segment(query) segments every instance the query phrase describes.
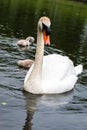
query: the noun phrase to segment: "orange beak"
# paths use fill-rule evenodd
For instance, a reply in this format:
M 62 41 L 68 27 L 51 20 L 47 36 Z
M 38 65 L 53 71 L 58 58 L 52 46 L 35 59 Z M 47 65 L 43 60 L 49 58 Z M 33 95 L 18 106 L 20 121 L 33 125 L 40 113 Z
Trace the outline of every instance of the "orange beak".
M 43 31 L 44 43 L 46 45 L 50 45 L 50 36 L 48 35 L 46 35 L 46 31 L 45 30 Z

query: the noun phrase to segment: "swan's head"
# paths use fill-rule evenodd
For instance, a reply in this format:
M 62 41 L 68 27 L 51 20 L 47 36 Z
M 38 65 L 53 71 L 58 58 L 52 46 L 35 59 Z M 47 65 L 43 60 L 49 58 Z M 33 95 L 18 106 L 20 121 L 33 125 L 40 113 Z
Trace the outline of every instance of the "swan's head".
M 41 17 L 39 20 L 38 25 L 41 32 L 42 30 L 44 41 L 45 46 L 46 45 L 50 45 L 50 38 L 51 28 L 50 30 L 51 23 L 49 18 L 44 16 L 45 17 Z
M 25 39 L 31 43 L 33 43 L 35 41 L 34 37 L 28 36 L 30 37 L 28 37 Z

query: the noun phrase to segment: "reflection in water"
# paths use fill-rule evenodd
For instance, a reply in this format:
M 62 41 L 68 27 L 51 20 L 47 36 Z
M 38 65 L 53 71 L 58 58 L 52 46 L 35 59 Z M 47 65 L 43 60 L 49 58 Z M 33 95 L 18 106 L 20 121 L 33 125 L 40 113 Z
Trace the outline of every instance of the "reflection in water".
M 25 97 L 26 101 L 26 105 L 27 115 L 25 123 L 23 130 L 32 130 L 32 123 L 31 122 L 33 118 L 34 113 L 36 109 L 36 105 L 37 101 L 40 96 L 39 95 L 35 95 L 28 93 L 24 91 L 23 93 Z
M 81 40 L 80 41 L 82 45 L 85 43 L 87 43 L 87 20 L 86 18 L 84 24 L 83 28 L 82 33 L 80 37 Z
M 84 65 L 84 68 L 87 68 L 87 52 L 86 54 L 87 50 L 87 19 L 85 19 L 85 21 L 83 25 L 84 25 L 83 28 L 83 29 L 80 36 L 80 45 L 78 49 L 78 54 L 77 63 L 83 63 Z M 86 64 L 84 64 L 84 63 L 85 63 Z
M 43 117 L 38 117 L 41 118 L 45 118 L 43 113 L 49 112 L 48 111 L 48 109 L 54 109 L 55 113 L 57 111 L 55 110 L 67 104 L 72 100 L 73 96 L 73 90 L 71 91 L 70 92 L 58 95 L 59 94 L 45 95 L 34 95 L 24 91 L 23 93 L 25 97 L 26 102 L 26 106 L 27 116 L 25 122 L 25 124 L 23 130 L 32 130 L 32 127 L 35 125 L 33 121 L 32 121 L 34 117 L 34 113 L 36 115 L 39 108 L 39 111 L 41 111 L 43 115 Z M 48 115 L 48 121 L 49 119 L 49 113 Z M 38 122 L 38 119 L 35 120 Z

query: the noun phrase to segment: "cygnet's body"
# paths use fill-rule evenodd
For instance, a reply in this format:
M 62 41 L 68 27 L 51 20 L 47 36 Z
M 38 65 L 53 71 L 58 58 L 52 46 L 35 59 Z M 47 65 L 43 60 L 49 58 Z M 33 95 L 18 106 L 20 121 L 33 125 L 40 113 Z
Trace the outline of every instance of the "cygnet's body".
M 24 47 L 29 46 L 35 41 L 34 37 L 28 36 L 30 37 L 25 38 L 27 39 L 22 39 L 17 42 L 18 46 L 20 46 Z

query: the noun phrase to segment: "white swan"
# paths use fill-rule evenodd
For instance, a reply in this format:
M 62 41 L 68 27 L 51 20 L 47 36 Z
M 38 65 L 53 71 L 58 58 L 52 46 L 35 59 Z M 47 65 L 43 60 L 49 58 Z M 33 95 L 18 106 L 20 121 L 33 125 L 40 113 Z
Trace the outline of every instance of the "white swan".
M 27 39 L 22 39 L 17 42 L 18 46 L 20 46 L 24 47 L 28 46 L 35 41 L 34 37 L 28 36 L 30 37 L 25 38 Z
M 49 18 L 47 17 L 41 17 L 38 23 L 37 30 L 37 47 L 36 52 L 35 61 L 28 72 L 25 78 L 24 83 L 24 89 L 29 92 L 31 93 L 38 94 L 48 94 L 63 93 L 69 91 L 73 89 L 76 82 L 78 78 L 77 75 L 81 73 L 82 71 L 82 65 L 77 65 L 79 66 L 74 67 L 73 63 L 68 57 L 57 54 L 53 54 L 45 56 L 43 56 L 44 54 L 44 44 L 50 44 L 49 39 L 50 31 L 50 27 L 51 23 Z

